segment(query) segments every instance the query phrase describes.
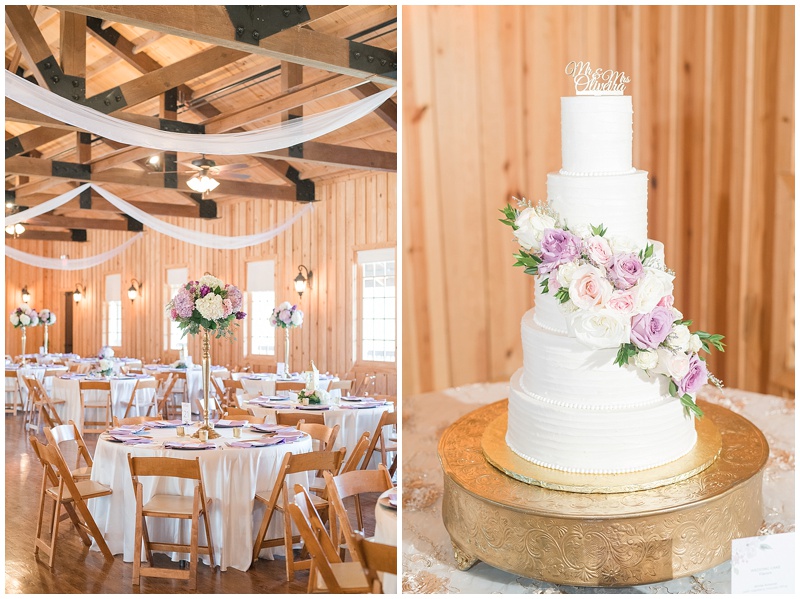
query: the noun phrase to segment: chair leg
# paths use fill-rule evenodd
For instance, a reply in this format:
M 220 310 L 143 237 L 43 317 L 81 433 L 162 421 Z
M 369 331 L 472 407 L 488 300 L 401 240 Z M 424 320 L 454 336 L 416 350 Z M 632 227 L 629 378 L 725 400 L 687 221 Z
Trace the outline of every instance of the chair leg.
M 291 582 L 294 578 L 294 563 L 292 531 L 292 524 L 290 515 L 285 500 L 283 512 L 284 518 L 284 542 L 286 554 L 286 567 L 287 581 Z M 284 490 L 284 498 L 286 494 Z
M 48 564 L 50 568 L 53 568 L 55 556 L 56 545 L 59 526 L 60 522 L 61 492 L 59 492 L 59 501 L 56 502 L 54 506 L 53 517 L 53 521 L 51 529 L 52 532 L 50 546 L 50 552 Z
M 200 504 L 199 490 L 195 489 L 193 508 L 193 513 L 191 531 L 189 585 L 190 590 L 196 590 L 197 584 L 197 570 L 199 526 L 199 502 Z
M 209 507 L 207 504 L 203 509 L 202 515 L 203 517 L 207 540 L 207 544 L 209 553 L 210 563 L 210 567 L 213 569 L 216 565 L 215 561 L 214 552 L 213 542 L 209 518 Z
M 139 587 L 140 583 L 141 556 L 142 552 L 142 535 L 143 529 L 146 525 L 142 512 L 142 494 L 141 485 L 137 484 L 135 489 L 136 501 L 136 511 L 133 561 L 132 584 Z
M 259 529 L 253 548 L 253 562 L 257 561 L 266 535 L 267 530 L 273 515 L 274 507 L 268 504 Z
M 34 551 L 34 557 L 38 556 L 39 548 L 39 540 L 41 536 L 44 514 L 44 505 L 46 496 L 47 474 L 45 473 L 43 477 L 39 506 L 39 509 L 37 521 Z

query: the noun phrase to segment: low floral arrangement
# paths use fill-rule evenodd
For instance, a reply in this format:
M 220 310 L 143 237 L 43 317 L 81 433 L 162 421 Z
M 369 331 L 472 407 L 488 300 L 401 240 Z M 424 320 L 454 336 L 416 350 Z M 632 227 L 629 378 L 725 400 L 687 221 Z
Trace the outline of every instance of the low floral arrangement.
M 56 317 L 54 313 L 48 309 L 44 309 L 39 312 L 39 316 L 40 324 L 49 326 L 55 324 L 56 320 Z
M 179 360 L 171 364 L 171 367 L 177 369 L 188 369 L 191 364 L 188 360 Z
M 327 405 L 330 401 L 330 397 L 328 393 L 320 389 L 311 390 L 305 389 L 298 392 L 298 400 L 304 405 Z
M 26 304 L 22 304 L 10 314 L 10 321 L 15 328 L 24 327 L 31 327 L 39 325 L 40 321 L 40 317 L 36 310 L 32 309 Z
M 166 309 L 171 319 L 177 323 L 183 334 L 198 334 L 201 328 L 213 333 L 218 338 L 234 334 L 233 327 L 238 325 L 237 321 L 244 319 L 247 314 L 242 311 L 243 303 L 243 296 L 241 291 L 233 285 L 225 284 L 219 279 L 211 275 L 205 275 L 198 281 L 191 281 L 182 287 L 173 299 L 167 304 Z
M 283 302 L 274 309 L 269 321 L 271 326 L 283 328 L 292 328 L 301 326 L 303 322 L 304 313 L 298 309 L 297 305 L 293 305 L 288 302 Z
M 113 363 L 109 358 L 104 358 L 99 360 L 98 366 L 94 369 L 93 373 L 102 376 L 110 376 L 113 372 Z
M 109 346 L 102 346 L 98 354 L 98 358 L 109 360 L 114 357 L 115 353 L 113 349 Z
M 603 225 L 570 230 L 549 205 L 532 206 L 524 199 L 518 200 L 519 210 L 509 205 L 500 211 L 506 216 L 500 221 L 511 227 L 522 249 L 514 256 L 526 273 L 536 277 L 543 293 L 553 295 L 566 319 L 569 330 L 582 344 L 595 349 L 618 348 L 615 364 L 621 367 L 631 365 L 649 374 L 669 378 L 669 393 L 680 400 L 686 409 L 698 416 L 704 415 L 695 402 L 696 391 L 709 381 L 721 388 L 721 382 L 709 372 L 700 351 L 710 352 L 711 347 L 724 352 L 723 336 L 700 331 L 690 332 L 691 320 L 684 320 L 682 313 L 673 306 L 673 272 L 667 269 L 650 244 L 640 249 L 627 239 L 607 237 Z

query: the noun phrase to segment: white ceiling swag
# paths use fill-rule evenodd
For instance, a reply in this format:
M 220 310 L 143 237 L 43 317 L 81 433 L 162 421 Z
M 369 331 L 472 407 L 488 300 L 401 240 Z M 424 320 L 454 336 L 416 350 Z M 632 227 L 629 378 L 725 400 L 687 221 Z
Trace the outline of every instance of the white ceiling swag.
M 6 226 L 22 222 L 61 206 L 88 188 L 93 189 L 122 212 L 160 233 L 197 246 L 216 249 L 229 250 L 239 249 L 256 245 L 266 242 L 280 234 L 313 208 L 313 204 L 307 204 L 280 225 L 272 229 L 251 235 L 235 236 L 218 235 L 181 227 L 167 223 L 141 210 L 94 183 L 86 183 L 78 187 L 39 205 L 7 217 L 5 221 Z
M 5 70 L 5 96 L 44 115 L 120 143 L 166 151 L 219 155 L 240 155 L 271 151 L 286 148 L 314 139 L 345 126 L 370 113 L 397 92 L 395 87 L 390 88 L 343 106 L 317 114 L 288 121 L 253 131 L 221 134 L 194 134 L 163 131 L 121 120 L 75 103 Z
M 87 269 L 103 263 L 115 257 L 141 238 L 144 234 L 140 232 L 120 245 L 106 252 L 93 256 L 77 259 L 48 258 L 24 252 L 6 245 L 5 250 L 6 257 L 31 266 L 46 269 L 70 271 Z

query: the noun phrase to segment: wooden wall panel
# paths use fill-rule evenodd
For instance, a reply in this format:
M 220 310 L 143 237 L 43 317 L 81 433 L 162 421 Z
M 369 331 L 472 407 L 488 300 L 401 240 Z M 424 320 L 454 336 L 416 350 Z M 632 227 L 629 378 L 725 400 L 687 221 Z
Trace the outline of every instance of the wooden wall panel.
M 151 231 L 118 257 L 87 271 L 74 272 L 37 269 L 6 258 L 6 307 L 9 314 L 21 301 L 21 287 L 26 284 L 32 295 L 30 304 L 37 309 L 49 307 L 60 317 L 64 314 L 64 292 L 73 290 L 78 282 L 87 285 L 85 298 L 75 306 L 74 351 L 82 355 L 95 355 L 101 345 L 101 311 L 106 274 L 121 273 L 123 285 L 123 340 L 122 355 L 175 361 L 178 352 L 164 352 L 164 306 L 166 302 L 166 268 L 187 266 L 191 277 L 198 278 L 207 270 L 227 282 L 246 286 L 246 261 L 276 258 L 277 301 L 297 302 L 307 315 L 303 328 L 290 331 L 292 368 L 306 368 L 312 358 L 320 369 L 343 375 L 353 368 L 353 267 L 358 239 L 367 229 L 371 245 L 394 246 L 396 242 L 396 217 L 385 214 L 397 205 L 386 200 L 396 196 L 396 174 L 378 173 L 328 181 L 317 185 L 319 204 L 281 235 L 262 245 L 235 251 L 200 248 Z M 229 235 L 251 234 L 276 226 L 292 216 L 299 206 L 286 202 L 249 200 L 219 204 L 222 216 L 218 221 L 202 222 L 191 219 L 172 219 L 179 226 L 204 229 L 210 233 Z M 84 244 L 17 240 L 13 245 L 23 251 L 42 256 L 58 256 L 67 252 L 70 258 L 80 258 L 108 251 L 130 237 L 130 232 L 89 231 L 90 241 Z M 214 364 L 244 365 L 248 363 L 261 371 L 274 370 L 276 357 L 244 356 L 244 336 L 239 332 L 236 341 L 214 340 L 212 347 Z M 313 286 L 299 299 L 292 282 L 301 263 L 313 271 Z M 20 353 L 20 335 L 6 319 L 6 353 L 14 355 Z M 61 317 L 50 332 L 52 351 L 63 351 L 64 323 Z M 44 339 L 41 327 L 28 329 L 28 351 L 36 351 Z M 140 297 L 131 304 L 125 292 L 133 276 L 143 283 Z M 200 340 L 190 340 L 189 349 L 196 362 L 200 362 Z M 283 360 L 283 334 L 277 335 L 277 356 Z M 386 365 L 358 365 L 361 370 L 378 369 L 385 373 Z M 397 373 L 394 365 L 388 366 L 390 372 Z
M 649 237 L 665 242 L 667 264 L 676 271 L 676 305 L 703 329 L 727 335 L 728 352 L 712 356 L 710 367 L 728 386 L 787 395 L 794 394 L 794 7 L 661 6 L 417 7 L 403 8 L 403 130 L 404 224 L 403 373 L 405 394 L 475 382 L 505 380 L 522 364 L 519 318 L 533 304 L 533 280 L 512 267 L 515 245 L 507 229 L 497 222 L 498 210 L 515 194 L 536 201 L 546 199 L 546 173 L 560 169 L 560 96 L 575 94 L 563 68 L 572 59 L 629 72 L 634 109 L 634 166 L 650 172 Z

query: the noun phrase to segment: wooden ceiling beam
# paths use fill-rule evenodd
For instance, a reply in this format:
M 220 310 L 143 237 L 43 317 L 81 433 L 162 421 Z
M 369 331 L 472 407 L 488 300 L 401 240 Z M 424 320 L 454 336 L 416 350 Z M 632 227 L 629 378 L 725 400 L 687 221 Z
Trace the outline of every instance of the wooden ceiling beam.
M 27 229 L 22 235 L 21 239 L 26 240 L 64 241 L 73 242 L 87 242 L 85 230 L 78 229 L 67 231 L 58 231 L 36 230 Z M 14 236 L 6 234 L 6 241 L 14 240 Z
M 394 52 L 328 35 L 300 26 L 292 27 L 259 39 L 257 45 L 235 28 L 224 6 L 204 5 L 161 6 L 157 5 L 88 5 L 84 6 L 63 6 L 62 9 L 103 19 L 162 32 L 255 54 L 259 54 L 324 70 L 372 80 L 380 83 L 396 85 L 397 56 Z M 328 6 L 308 6 L 311 18 L 318 18 L 341 8 Z
M 129 203 L 153 216 L 167 216 L 187 218 L 207 218 L 200 215 L 200 207 L 195 204 L 187 204 L 183 205 L 158 202 L 129 201 Z M 120 213 L 119 209 L 92 190 L 91 203 L 91 210 L 103 212 Z M 20 203 L 29 206 L 35 206 L 53 199 L 55 195 L 40 193 L 20 198 Z M 60 207 L 67 211 L 76 211 L 80 210 L 78 197 Z
M 61 11 L 60 16 L 60 59 L 62 71 L 67 75 L 86 78 L 86 16 L 69 12 Z
M 43 159 L 38 159 L 21 156 L 6 159 L 6 173 L 45 177 L 65 180 L 104 183 L 110 183 L 158 189 L 174 189 L 185 188 L 189 177 L 180 173 L 172 179 L 176 187 L 167 186 L 167 180 L 163 173 L 146 174 L 126 169 L 111 169 L 101 173 L 94 173 L 89 165 L 79 165 Z M 219 185 L 215 191 L 215 195 L 231 195 L 264 199 L 295 201 L 295 191 L 292 187 L 227 180 L 219 180 Z
M 48 89 L 50 88 L 50 84 L 38 65 L 42 61 L 54 55 L 43 36 L 32 14 L 25 5 L 6 5 L 6 24 L 17 43 L 17 46 L 20 50 L 39 85 Z
M 317 142 L 306 142 L 291 148 L 253 154 L 255 156 L 286 159 L 303 163 L 332 166 L 342 168 L 349 168 L 361 170 L 373 170 L 391 172 L 397 172 L 397 154 L 389 152 L 346 146 L 334 145 Z
M 75 229 L 89 229 L 123 231 L 137 231 L 141 230 L 141 224 L 137 227 L 132 228 L 130 222 L 134 219 L 108 219 L 59 216 L 49 214 L 45 214 L 26 221 L 26 225 L 41 227 L 53 227 Z
M 397 129 L 397 104 L 393 98 L 389 98 L 380 106 L 374 111 L 379 117 L 396 131 Z M 373 95 L 381 91 L 379 87 L 370 82 L 368 82 L 363 85 L 349 89 L 354 95 L 360 99 Z

